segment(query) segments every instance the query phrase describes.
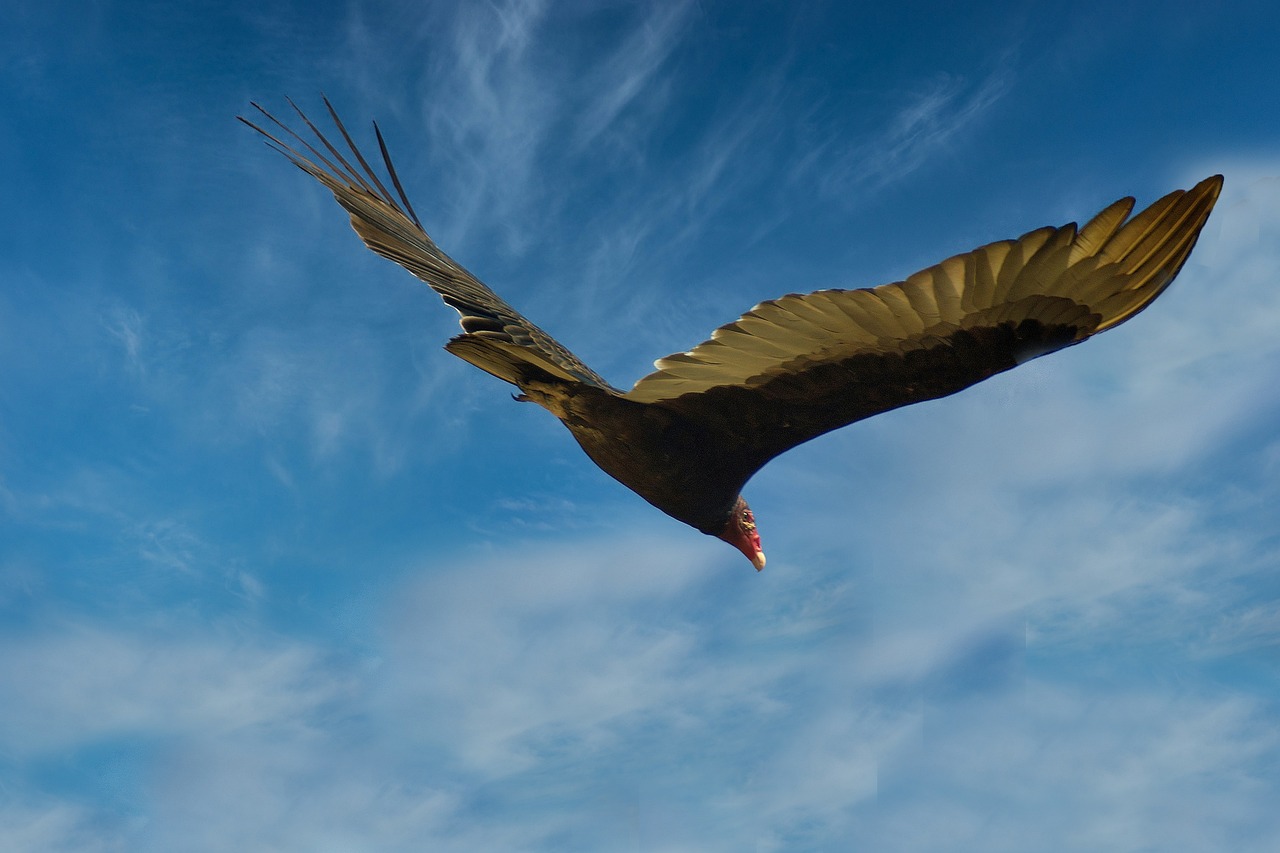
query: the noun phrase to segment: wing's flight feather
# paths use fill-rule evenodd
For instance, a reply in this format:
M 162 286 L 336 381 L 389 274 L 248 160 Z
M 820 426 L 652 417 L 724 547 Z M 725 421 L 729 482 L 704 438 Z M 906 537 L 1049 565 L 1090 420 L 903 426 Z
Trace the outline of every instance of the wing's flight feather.
M 361 153 L 326 98 L 325 105 L 358 168 L 294 105 L 290 103 L 328 156 L 255 103 L 254 107 L 293 142 L 288 142 L 242 116 L 240 120 L 260 133 L 293 163 L 323 184 L 350 215 L 353 228 L 371 250 L 397 263 L 430 286 L 451 307 L 458 311 L 464 333 L 449 341 L 448 350 L 505 381 L 518 382 L 529 365 L 561 379 L 580 382 L 611 390 L 606 382 L 548 334 L 537 327 L 442 251 L 422 228 L 406 196 L 376 125 L 375 131 L 383 161 L 399 199 L 392 196 Z
M 1116 201 L 1102 211 L 1080 229 L 1074 244 L 1070 263 L 1074 264 L 1083 259 L 1097 254 L 1130 214 L 1136 200 L 1130 196 Z
M 656 371 L 639 380 L 626 396 L 632 401 L 662 405 L 727 430 L 749 447 L 759 465 L 785 449 L 829 430 L 894 407 L 948 394 L 1037 356 L 1070 345 L 1120 323 L 1142 310 L 1171 282 L 1190 253 L 1221 189 L 1221 176 L 1213 176 L 1190 190 L 1172 192 L 1129 220 L 1133 199 L 1119 199 L 1080 228 L 1073 225 L 1033 230 L 1016 240 L 995 242 L 947 260 L 896 283 L 860 290 L 824 290 L 805 295 L 795 294 L 764 302 L 690 351 L 657 360 Z

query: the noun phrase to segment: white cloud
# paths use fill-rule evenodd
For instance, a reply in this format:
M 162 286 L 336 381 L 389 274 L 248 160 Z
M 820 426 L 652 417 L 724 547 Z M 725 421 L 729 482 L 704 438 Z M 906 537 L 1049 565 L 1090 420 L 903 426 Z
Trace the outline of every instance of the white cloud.
M 0 706 L 0 740 L 8 754 L 28 756 L 73 749 L 106 738 L 142 736 L 161 738 L 218 737 L 253 727 L 284 735 L 313 727 L 314 715 L 326 704 L 340 698 L 349 685 L 341 675 L 324 669 L 317 651 L 296 643 L 237 642 L 231 635 L 185 633 L 173 630 L 131 633 L 62 620 L 19 638 L 7 638 L 0 662 L 0 683 L 21 700 Z
M 0 504 L 25 534 L 63 505 L 84 514 L 157 565 L 205 573 L 223 550 L 242 549 L 218 575 L 238 596 L 211 626 L 196 593 L 174 605 L 128 574 L 129 625 L 86 620 L 51 602 L 6 629 L 0 659 L 0 784 L 12 800 L 0 809 L 0 847 L 7 849 L 549 850 L 936 849 L 1270 849 L 1276 839 L 1277 741 L 1264 678 L 1240 678 L 1236 655 L 1264 671 L 1277 636 L 1274 545 L 1277 292 L 1273 285 L 1280 210 L 1274 183 L 1228 171 L 1228 193 L 1181 281 L 1144 317 L 1096 342 L 1034 364 L 968 394 L 863 425 L 781 460 L 754 484 L 772 563 L 757 577 L 734 552 L 632 502 L 608 517 L 627 533 L 609 541 L 580 535 L 416 560 L 380 606 L 349 606 L 362 647 L 336 655 L 347 639 L 290 623 L 322 578 L 293 582 L 287 533 L 148 507 L 129 478 L 81 468 L 46 488 L 4 481 Z M 443 355 L 399 372 L 344 309 L 369 297 L 358 290 L 329 319 L 298 315 L 303 276 L 262 247 L 221 272 L 245 289 L 193 361 L 166 358 L 200 338 L 161 303 L 82 311 L 66 327 L 98 332 L 132 368 L 153 414 L 170 413 L 199 445 L 268 443 L 246 454 L 297 495 L 308 487 L 297 452 L 320 464 L 365 447 L 379 472 L 395 471 L 413 447 L 437 454 L 466 425 L 470 399 L 496 389 Z M 560 139 L 610 142 L 668 96 L 663 76 L 689 7 L 659 9 L 590 75 L 574 75 L 537 47 L 553 7 L 511 2 L 423 17 L 433 51 L 412 50 L 425 71 L 426 167 L 448 160 L 430 202 L 464 244 L 492 246 L 480 223 L 514 220 L 503 247 L 519 255 L 555 216 L 566 168 L 544 172 Z M 618 287 L 606 296 L 585 294 L 657 238 L 679 250 L 753 186 L 753 164 L 795 141 L 776 132 L 782 92 L 757 76 L 686 140 L 687 159 L 583 228 L 583 245 L 599 247 L 590 274 L 560 285 L 564 303 L 679 298 L 678 289 Z M 828 181 L 865 188 L 907 173 L 952 144 L 1002 98 L 1010 79 L 1001 71 L 986 78 L 941 77 L 904 100 L 883 133 L 834 163 Z M 364 116 L 399 98 L 384 81 L 404 64 L 353 21 L 351 56 L 363 60 Z M 0 606 L 23 605 L 56 584 L 42 557 L 5 557 Z M 1 311 L 9 377 L 27 369 L 26 345 L 52 327 Z M 578 511 L 549 486 L 534 499 L 481 497 L 482 505 L 544 518 Z M 95 752 L 127 751 L 137 791 L 118 793 Z M 408 540 L 372 543 L 355 570 L 424 545 Z M 67 571 L 66 589 L 125 578 Z M 1240 469 L 1229 481 L 1199 475 L 1217 464 Z M 309 248 L 333 230 L 303 229 L 297 244 Z M 264 159 L 271 181 L 305 179 Z M 414 143 L 391 143 L 410 171 Z M 337 214 L 317 192 L 315 219 Z M 221 491 L 197 506 L 216 516 Z M 276 297 L 253 301 L 264 280 Z
M 528 551 L 505 551 L 426 578 L 417 588 L 400 594 L 391 636 L 392 665 L 403 674 L 393 682 L 390 700 L 399 708 L 432 708 L 433 716 L 401 721 L 429 743 L 443 736 L 466 766 L 488 775 L 501 775 L 529 767 L 541 749 L 563 738 L 582 748 L 613 739 L 613 727 L 633 725 L 645 717 L 688 712 L 673 696 L 688 693 L 699 674 L 687 671 L 700 640 L 697 627 L 689 624 L 674 602 L 706 583 L 709 567 L 701 558 L 706 548 L 688 551 L 649 539 L 562 548 L 531 547 Z M 652 614 L 666 603 L 673 608 L 666 618 L 636 619 L 637 610 Z M 453 722 L 444 731 L 438 728 L 442 716 Z
M 113 833 L 107 833 L 89 810 L 50 798 L 44 798 L 22 801 L 15 797 L 0 804 L 0 848 L 11 853 L 105 853 L 109 851 L 123 851 L 129 848 Z
M 1168 608 L 1166 629 L 1218 611 L 1220 600 L 1175 594 L 1203 555 L 1167 554 L 1181 522 L 1135 531 L 1140 511 L 1060 567 L 976 564 L 940 543 L 928 556 L 896 546 L 891 578 L 816 563 L 800 573 L 795 558 L 756 576 L 718 542 L 653 534 L 615 541 L 526 544 L 424 568 L 395 588 L 373 615 L 385 628 L 365 661 L 339 661 L 302 642 L 270 640 L 246 623 L 232 635 L 178 627 L 148 633 L 65 624 L 9 645 L 0 661 L 0 679 L 14 698 L 0 713 L 5 749 L 30 761 L 132 736 L 152 740 L 141 823 L 118 822 L 108 837 L 131 849 L 167 849 L 185 837 L 197 851 L 267 843 L 282 849 L 563 849 L 567 838 L 592 849 L 777 850 L 855 844 L 925 850 L 950 842 L 978 850 L 1136 848 L 1146 839 L 1209 850 L 1244 826 L 1264 835 L 1279 833 L 1267 795 L 1278 745 L 1260 702 L 1237 690 L 1189 693 L 1172 681 L 1123 685 L 1102 671 L 1096 684 L 1051 668 L 1028 676 L 1023 620 L 1051 622 L 1030 636 L 1033 659 L 1081 644 L 1147 642 L 1159 632 L 1123 628 L 1153 598 Z M 54 842 L 99 818 L 47 801 L 22 819 Z M 1032 547 L 1032 562 L 1063 546 L 1051 538 Z M 1102 515 L 1080 528 L 1087 539 L 1105 528 Z M 1125 608 L 1100 607 L 1126 593 Z
M 1259 704 L 1239 697 L 1205 697 L 1174 690 L 1152 693 L 1115 686 L 1103 697 L 1092 691 L 1032 681 L 1020 692 L 993 694 L 963 707 L 954 705 L 926 713 L 923 737 L 881 768 L 880 802 L 850 837 L 855 840 L 896 839 L 897 849 L 1069 850 L 1220 849 L 1227 847 L 1262 850 L 1277 837 L 1280 826 L 1265 813 L 1266 787 L 1258 785 L 1257 771 L 1277 755 L 1277 741 Z

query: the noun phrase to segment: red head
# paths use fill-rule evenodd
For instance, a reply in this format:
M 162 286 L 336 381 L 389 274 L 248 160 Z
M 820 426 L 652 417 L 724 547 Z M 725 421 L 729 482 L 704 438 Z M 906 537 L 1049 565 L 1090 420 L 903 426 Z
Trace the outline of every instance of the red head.
M 740 550 L 751 562 L 757 571 L 763 570 L 766 562 L 765 556 L 761 548 L 761 541 L 757 531 L 753 513 L 743 498 L 739 496 L 723 530 L 718 537 Z

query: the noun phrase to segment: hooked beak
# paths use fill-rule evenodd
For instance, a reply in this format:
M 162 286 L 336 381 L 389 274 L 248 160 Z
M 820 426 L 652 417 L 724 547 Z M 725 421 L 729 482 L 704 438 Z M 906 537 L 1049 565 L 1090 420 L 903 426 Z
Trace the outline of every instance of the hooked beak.
M 759 536 L 754 530 L 748 531 L 743 531 L 732 538 L 722 537 L 740 551 L 751 563 L 758 572 L 765 568 L 766 558 L 762 550 Z
M 766 558 L 762 550 L 760 538 L 754 527 L 745 533 L 735 544 L 739 549 L 749 560 L 758 572 L 765 568 Z
M 753 513 L 740 495 L 722 531 L 716 536 L 737 548 L 751 563 L 758 573 L 764 568 L 766 561 L 761 545 L 760 537 L 756 526 Z

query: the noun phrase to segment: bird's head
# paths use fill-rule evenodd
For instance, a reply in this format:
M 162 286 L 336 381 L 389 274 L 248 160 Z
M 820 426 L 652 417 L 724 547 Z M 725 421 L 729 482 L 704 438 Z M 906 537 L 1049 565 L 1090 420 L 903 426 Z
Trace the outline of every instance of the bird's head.
M 723 529 L 718 537 L 741 551 L 758 571 L 764 568 L 766 559 L 761 547 L 761 542 L 752 511 L 745 500 L 739 496 Z

